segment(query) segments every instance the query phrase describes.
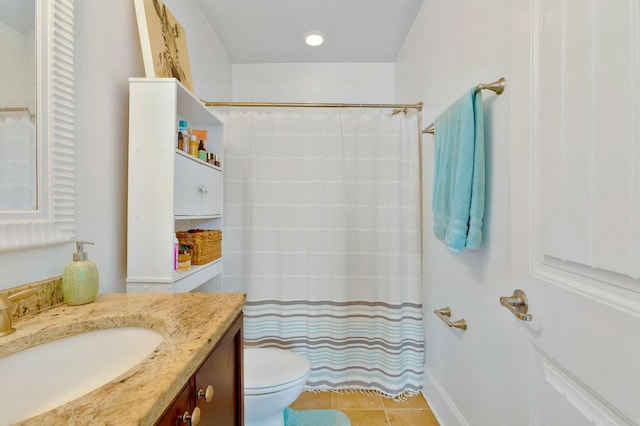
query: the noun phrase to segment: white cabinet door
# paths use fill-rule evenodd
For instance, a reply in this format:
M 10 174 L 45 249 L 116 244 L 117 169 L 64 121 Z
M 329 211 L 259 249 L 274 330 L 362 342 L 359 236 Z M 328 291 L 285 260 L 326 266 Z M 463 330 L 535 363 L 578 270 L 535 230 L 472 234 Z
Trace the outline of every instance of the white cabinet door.
M 521 322 L 506 312 L 508 319 L 521 323 L 520 336 L 528 337 L 530 369 L 520 372 L 523 386 L 531 404 L 530 425 L 640 425 L 640 369 L 637 364 L 640 346 L 640 114 L 640 14 L 638 2 L 535 0 L 531 2 L 512 1 L 513 19 L 519 23 L 513 34 L 511 95 L 512 111 L 512 178 L 511 183 L 512 285 L 527 292 L 532 322 Z
M 222 211 L 222 174 L 220 170 L 209 167 L 204 167 L 200 170 L 201 178 L 202 195 L 201 210 L 203 215 L 221 215 Z
M 177 216 L 199 216 L 201 213 L 201 200 L 204 189 L 201 184 L 201 178 L 200 169 L 202 166 L 194 161 L 176 152 L 175 157 L 175 180 L 174 203 L 174 214 Z
M 222 172 L 218 169 L 214 168 L 179 153 L 175 154 L 175 181 L 174 214 L 177 216 L 212 216 L 221 215 L 222 211 Z

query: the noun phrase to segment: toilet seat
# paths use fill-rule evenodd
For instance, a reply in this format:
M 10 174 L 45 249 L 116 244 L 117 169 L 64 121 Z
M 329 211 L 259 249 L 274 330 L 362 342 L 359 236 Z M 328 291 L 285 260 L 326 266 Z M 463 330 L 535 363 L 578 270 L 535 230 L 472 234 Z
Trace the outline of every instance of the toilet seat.
M 245 395 L 256 395 L 273 393 L 294 386 L 304 379 L 305 382 L 310 370 L 310 365 L 308 360 L 304 357 L 290 351 L 273 348 L 244 348 L 244 391 Z

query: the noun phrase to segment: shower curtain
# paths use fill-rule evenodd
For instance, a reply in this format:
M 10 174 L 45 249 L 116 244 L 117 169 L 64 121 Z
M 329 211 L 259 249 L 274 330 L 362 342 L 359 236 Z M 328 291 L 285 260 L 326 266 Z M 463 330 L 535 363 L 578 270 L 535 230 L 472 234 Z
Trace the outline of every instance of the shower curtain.
M 307 390 L 360 389 L 377 391 L 390 396 L 417 393 L 422 387 L 423 351 L 418 126 L 416 114 L 391 116 L 388 110 L 298 110 L 271 112 L 233 112 L 228 115 L 225 130 L 225 187 L 224 284 L 226 289 L 247 291 L 244 336 L 246 345 L 288 349 L 306 356 L 312 365 Z
M 0 211 L 36 210 L 37 206 L 37 182 L 36 131 L 34 118 L 30 115 L 29 111 L 18 111 L 12 112 L 0 111 Z

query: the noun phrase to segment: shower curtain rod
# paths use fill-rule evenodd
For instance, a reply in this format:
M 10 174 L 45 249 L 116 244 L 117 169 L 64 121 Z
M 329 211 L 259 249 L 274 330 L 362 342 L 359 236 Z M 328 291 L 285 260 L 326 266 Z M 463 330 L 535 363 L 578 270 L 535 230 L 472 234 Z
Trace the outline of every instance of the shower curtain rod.
M 0 110 L 0 112 L 30 112 L 29 108 L 27 107 L 1 107 Z
M 203 101 L 205 106 L 210 107 L 282 107 L 305 108 L 394 108 L 393 115 L 402 112 L 406 112 L 407 109 L 412 108 L 422 111 L 423 103 L 419 102 L 415 104 L 361 104 L 339 103 L 279 103 L 257 102 L 217 102 Z
M 30 112 L 32 111 L 27 107 L 0 107 L 0 113 L 3 113 L 8 112 L 6 113 L 15 112 L 25 112 L 29 113 L 29 118 L 34 118 L 35 114 Z
M 475 88 L 476 92 L 482 90 L 490 90 L 494 92 L 498 95 L 502 94 L 506 85 L 506 79 L 503 77 L 492 83 L 482 83 L 478 84 Z M 422 131 L 423 134 L 430 134 L 435 135 L 435 123 L 436 122 L 432 123 L 423 130 Z

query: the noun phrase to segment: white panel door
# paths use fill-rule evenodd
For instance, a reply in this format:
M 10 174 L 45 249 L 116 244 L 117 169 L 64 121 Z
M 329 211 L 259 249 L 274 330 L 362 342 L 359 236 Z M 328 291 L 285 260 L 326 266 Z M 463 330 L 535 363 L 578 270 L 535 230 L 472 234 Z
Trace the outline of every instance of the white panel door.
M 530 338 L 530 369 L 522 374 L 523 384 L 529 385 L 531 406 L 530 425 L 640 425 L 640 198 L 640 14 L 638 0 L 520 0 L 512 2 L 513 35 L 510 92 L 512 107 L 512 180 L 511 184 L 512 284 L 527 293 L 532 322 L 522 322 L 521 331 Z M 505 309 L 505 320 L 519 321 Z

